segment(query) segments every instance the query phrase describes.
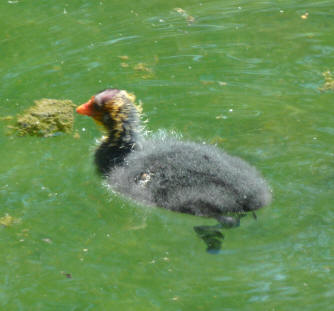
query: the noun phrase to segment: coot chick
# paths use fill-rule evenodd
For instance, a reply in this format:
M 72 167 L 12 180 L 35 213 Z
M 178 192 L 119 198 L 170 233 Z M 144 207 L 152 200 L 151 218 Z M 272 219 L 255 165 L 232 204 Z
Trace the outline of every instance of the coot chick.
M 144 133 L 140 120 L 140 109 L 135 103 L 135 96 L 123 90 L 113 89 L 107 89 L 95 95 L 86 103 L 77 108 L 77 113 L 90 116 L 98 123 L 102 124 L 107 132 L 107 136 L 95 152 L 95 161 L 98 171 L 102 174 L 113 189 L 145 204 L 152 205 L 183 213 L 216 218 L 222 226 L 229 227 L 238 226 L 240 218 L 248 212 L 252 212 L 270 203 L 271 199 L 271 192 L 266 182 L 261 176 L 256 169 L 239 158 L 229 155 L 222 150 L 212 145 L 189 142 L 179 140 L 174 137 L 148 137 Z

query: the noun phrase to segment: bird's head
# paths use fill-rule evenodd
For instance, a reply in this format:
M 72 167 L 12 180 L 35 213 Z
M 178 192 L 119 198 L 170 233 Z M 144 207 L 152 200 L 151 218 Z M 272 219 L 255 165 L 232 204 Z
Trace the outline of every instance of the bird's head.
M 91 97 L 89 101 L 76 108 L 77 113 L 92 117 L 97 123 L 103 125 L 107 132 L 112 136 L 113 140 L 118 140 L 119 138 L 126 139 L 126 136 L 129 135 L 129 131 L 134 131 L 138 128 L 139 116 L 142 107 L 135 105 L 135 97 L 134 95 L 123 90 L 113 89 L 106 89 Z

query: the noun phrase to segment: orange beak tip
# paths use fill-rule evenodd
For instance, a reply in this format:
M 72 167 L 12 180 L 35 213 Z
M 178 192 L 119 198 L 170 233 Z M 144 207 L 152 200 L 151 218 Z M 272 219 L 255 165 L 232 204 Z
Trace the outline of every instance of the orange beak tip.
M 83 105 L 79 106 L 76 108 L 76 112 L 80 114 L 82 114 L 82 106 Z
M 91 116 L 92 114 L 91 102 L 87 102 L 87 103 L 81 105 L 76 108 L 76 112 L 83 115 Z

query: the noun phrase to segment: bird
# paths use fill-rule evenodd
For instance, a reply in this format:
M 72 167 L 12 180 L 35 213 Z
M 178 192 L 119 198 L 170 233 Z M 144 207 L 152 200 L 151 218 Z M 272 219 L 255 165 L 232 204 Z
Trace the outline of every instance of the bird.
M 136 103 L 135 95 L 124 90 L 108 88 L 91 97 L 87 102 L 77 107 L 76 111 L 80 114 L 92 117 L 99 124 L 105 129 L 106 135 L 95 152 L 95 164 L 98 172 L 102 175 L 113 190 L 143 204 L 164 208 L 172 211 L 206 217 L 215 218 L 221 227 L 228 228 L 240 225 L 240 218 L 251 212 L 253 213 L 260 208 L 270 204 L 272 197 L 272 192 L 268 184 L 256 168 L 240 158 L 229 154 L 222 149 L 210 144 L 182 140 L 174 135 L 147 135 L 142 120 L 142 107 Z

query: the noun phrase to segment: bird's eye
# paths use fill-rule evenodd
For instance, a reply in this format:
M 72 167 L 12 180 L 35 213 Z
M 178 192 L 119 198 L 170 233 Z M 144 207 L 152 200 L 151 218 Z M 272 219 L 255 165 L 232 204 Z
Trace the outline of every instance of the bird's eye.
M 102 107 L 101 103 L 99 103 L 96 101 L 94 101 L 92 105 L 93 105 L 94 110 L 99 111 L 103 108 Z

